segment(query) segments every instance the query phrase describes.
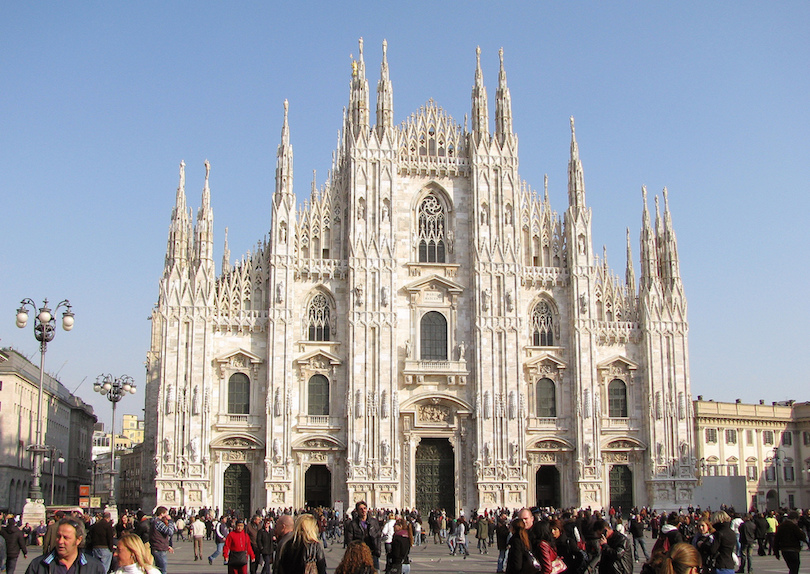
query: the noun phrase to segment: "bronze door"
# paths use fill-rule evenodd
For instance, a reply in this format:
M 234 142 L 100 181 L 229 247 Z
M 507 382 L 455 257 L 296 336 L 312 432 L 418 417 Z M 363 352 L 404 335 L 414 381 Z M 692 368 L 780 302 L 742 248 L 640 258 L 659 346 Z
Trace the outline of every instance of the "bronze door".
M 623 515 L 627 515 L 633 507 L 633 497 L 632 472 L 628 466 L 624 465 L 614 465 L 609 474 L 610 504 L 618 513 L 620 508 Z
M 454 453 L 448 439 L 422 439 L 417 449 L 415 466 L 416 476 L 416 506 L 424 517 L 433 509 L 445 509 L 449 515 L 455 515 L 455 476 Z
M 250 472 L 246 465 L 242 464 L 232 464 L 225 470 L 224 477 L 224 483 L 223 510 L 226 512 L 231 510 L 236 512 L 240 518 L 244 518 L 248 517 L 251 511 L 250 498 Z
M 536 473 L 536 505 L 539 507 L 550 507 L 561 508 L 560 485 L 560 474 L 558 470 L 555 466 L 545 465 L 540 467 Z
M 331 496 L 331 474 L 326 465 L 311 465 L 305 474 L 305 504 L 311 507 L 316 507 L 320 506 L 327 507 L 332 507 Z

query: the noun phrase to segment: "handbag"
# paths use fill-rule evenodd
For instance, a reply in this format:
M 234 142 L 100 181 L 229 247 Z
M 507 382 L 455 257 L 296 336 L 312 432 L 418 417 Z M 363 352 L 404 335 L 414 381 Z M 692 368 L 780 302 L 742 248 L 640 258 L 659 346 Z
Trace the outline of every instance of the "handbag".
M 567 569 L 567 566 L 561 558 L 557 557 L 552 561 L 551 574 L 559 574 Z
M 542 572 L 542 566 L 534 555 L 531 551 L 527 549 L 525 551 L 528 556 L 530 562 L 535 572 Z
M 228 565 L 237 567 L 247 565 L 248 563 L 248 555 L 246 550 L 241 551 L 231 551 L 229 554 Z

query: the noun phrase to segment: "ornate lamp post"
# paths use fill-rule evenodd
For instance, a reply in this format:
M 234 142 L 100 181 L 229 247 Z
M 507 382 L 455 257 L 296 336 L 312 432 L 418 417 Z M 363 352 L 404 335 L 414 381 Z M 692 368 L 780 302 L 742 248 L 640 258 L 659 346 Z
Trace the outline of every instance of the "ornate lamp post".
M 134 394 L 136 391 L 133 378 L 127 375 L 116 378 L 109 374 L 103 374 L 98 376 L 93 388 L 97 392 L 105 396 L 112 404 L 111 447 L 110 458 L 111 462 L 110 473 L 110 495 L 108 507 L 116 507 L 114 488 L 114 484 L 115 436 L 114 432 L 115 422 L 115 412 L 117 403 L 127 394 Z
M 48 307 L 48 299 L 44 300 L 42 307 L 38 309 L 35 303 L 29 298 L 21 300 L 21 305 L 16 314 L 16 324 L 18 328 L 25 328 L 28 322 L 29 314 L 28 307 L 32 312 L 38 311 L 34 318 L 34 333 L 36 340 L 40 342 L 40 367 L 36 416 L 37 420 L 35 443 L 27 447 L 33 454 L 32 480 L 28 495 L 28 500 L 23 511 L 23 519 L 31 523 L 45 519 L 44 499 L 41 488 L 41 475 L 42 459 L 48 448 L 43 444 L 42 427 L 42 405 L 44 370 L 44 361 L 48 343 L 53 340 L 56 330 L 53 313 L 63 307 L 62 326 L 65 331 L 70 331 L 74 325 L 74 316 L 70 302 L 66 299 L 59 303 L 53 311 Z
M 61 450 L 51 446 L 47 448 L 50 454 L 43 459 L 45 460 L 49 460 L 51 464 L 51 482 L 50 505 L 54 504 L 55 469 L 56 463 L 65 463 Z

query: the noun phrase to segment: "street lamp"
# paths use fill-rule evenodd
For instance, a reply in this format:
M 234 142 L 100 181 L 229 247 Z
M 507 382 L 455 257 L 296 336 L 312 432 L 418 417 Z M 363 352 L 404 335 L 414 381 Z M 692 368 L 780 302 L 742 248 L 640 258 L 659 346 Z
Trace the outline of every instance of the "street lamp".
M 36 437 L 34 444 L 28 446 L 28 450 L 33 453 L 33 461 L 32 480 L 28 495 L 29 502 L 23 512 L 24 519 L 32 523 L 36 520 L 44 520 L 45 516 L 44 499 L 41 488 L 41 472 L 42 458 L 48 450 L 43 444 L 42 429 L 42 405 L 44 370 L 44 361 L 48 343 L 53 340 L 56 330 L 53 312 L 65 307 L 62 317 L 62 326 L 65 331 L 70 331 L 74 325 L 74 316 L 70 302 L 66 299 L 59 303 L 53 311 L 48 307 L 48 302 L 46 298 L 34 318 L 34 333 L 36 340 L 40 342 L 40 368 L 38 388 Z M 29 298 L 21 300 L 21 305 L 16 314 L 16 324 L 18 328 L 25 328 L 28 322 L 29 316 L 29 306 L 32 312 L 37 311 L 37 305 Z
M 784 460 L 784 453 L 778 446 L 773 449 L 774 453 L 774 459 L 776 479 L 777 493 L 777 501 L 776 510 L 778 511 L 781 507 L 781 491 L 779 471 L 779 464 L 781 460 Z
M 50 456 L 43 457 L 46 461 L 50 460 L 51 464 L 51 486 L 50 505 L 52 506 L 54 503 L 55 470 L 55 463 L 64 463 L 63 453 L 57 448 L 51 446 L 46 448 L 48 449 Z
M 136 390 L 133 377 L 126 375 L 116 378 L 109 374 L 103 374 L 98 376 L 94 384 L 93 390 L 105 396 L 112 404 L 111 447 L 110 458 L 111 456 L 110 481 L 110 497 L 108 506 L 112 507 L 115 506 L 114 482 L 115 436 L 114 432 L 115 422 L 115 412 L 117 403 L 127 394 L 134 394 Z

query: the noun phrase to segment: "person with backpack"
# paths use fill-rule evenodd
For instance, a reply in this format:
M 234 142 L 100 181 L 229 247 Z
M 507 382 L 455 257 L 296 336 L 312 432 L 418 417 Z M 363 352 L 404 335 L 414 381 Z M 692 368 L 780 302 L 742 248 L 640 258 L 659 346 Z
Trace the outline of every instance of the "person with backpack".
M 222 554 L 226 540 L 230 530 L 227 524 L 227 518 L 223 515 L 220 519 L 220 521 L 214 529 L 214 538 L 216 545 L 216 550 L 208 558 L 209 565 L 213 564 L 213 560 Z

